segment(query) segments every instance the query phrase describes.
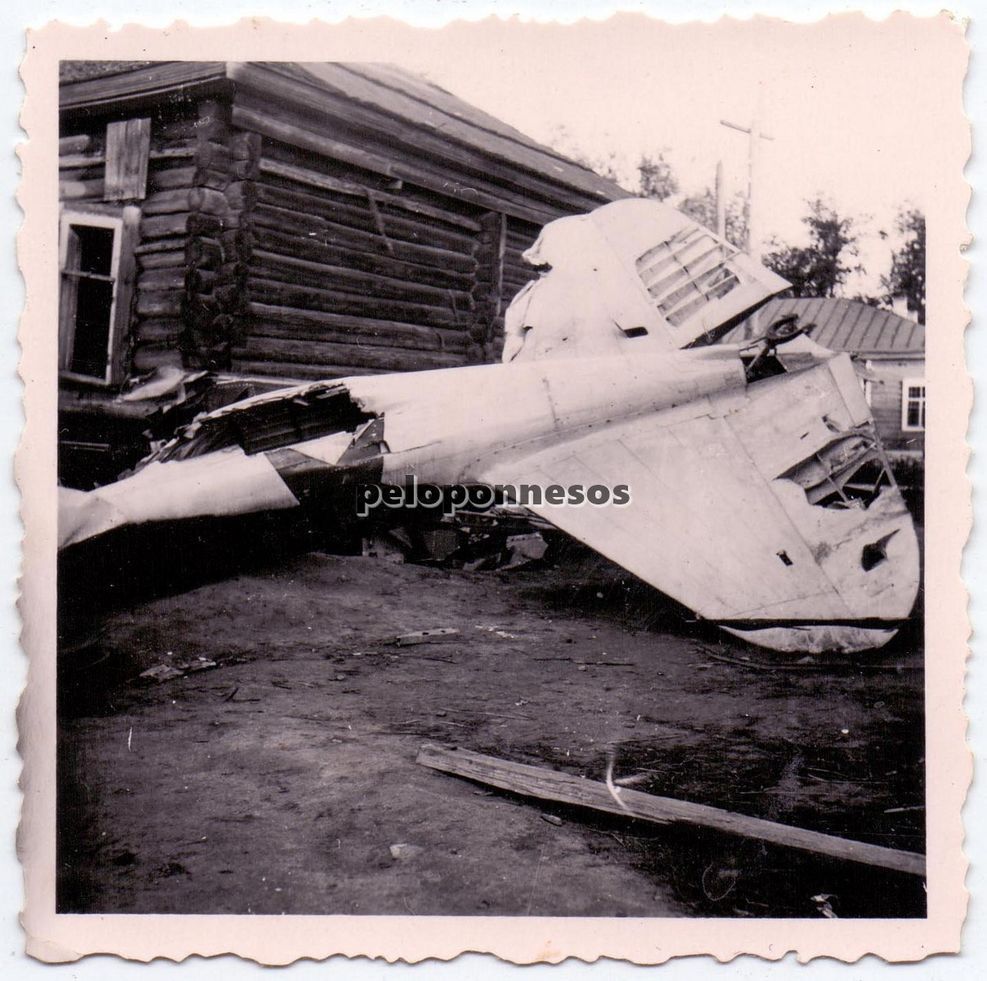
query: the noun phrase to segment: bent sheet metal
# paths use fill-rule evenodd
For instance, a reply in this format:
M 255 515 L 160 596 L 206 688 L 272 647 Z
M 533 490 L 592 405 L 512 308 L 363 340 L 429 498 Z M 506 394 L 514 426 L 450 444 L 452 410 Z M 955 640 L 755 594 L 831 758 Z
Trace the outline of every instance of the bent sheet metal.
M 315 383 L 258 396 L 202 416 L 124 479 L 91 492 L 61 491 L 60 544 L 65 549 L 124 525 L 290 508 L 306 503 L 352 509 L 356 484 L 371 481 L 403 483 L 409 475 L 432 484 L 627 484 L 633 499 L 623 507 L 533 505 L 541 516 L 708 620 L 755 644 L 783 651 L 858 651 L 886 644 L 913 608 L 919 581 L 918 546 L 913 524 L 892 475 L 851 360 L 798 337 L 777 354 L 778 335 L 741 347 L 715 344 L 716 338 L 787 284 L 667 205 L 630 199 L 548 225 L 527 257 L 544 271 L 508 309 L 503 363 Z

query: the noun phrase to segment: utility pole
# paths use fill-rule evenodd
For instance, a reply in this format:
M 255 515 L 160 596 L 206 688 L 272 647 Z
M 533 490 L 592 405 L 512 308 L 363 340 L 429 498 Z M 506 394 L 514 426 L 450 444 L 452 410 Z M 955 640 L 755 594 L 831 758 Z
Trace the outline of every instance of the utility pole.
M 726 203 L 724 198 L 723 177 L 723 164 L 721 159 L 716 164 L 715 181 L 716 231 L 718 236 L 722 239 L 726 238 Z
M 760 144 L 760 140 L 773 140 L 774 137 L 761 131 L 757 112 L 748 128 L 725 120 L 720 120 L 721 125 L 748 135 L 749 139 L 748 158 L 748 191 L 747 252 L 755 261 L 760 261 L 760 239 L 755 229 L 755 205 L 754 192 Z

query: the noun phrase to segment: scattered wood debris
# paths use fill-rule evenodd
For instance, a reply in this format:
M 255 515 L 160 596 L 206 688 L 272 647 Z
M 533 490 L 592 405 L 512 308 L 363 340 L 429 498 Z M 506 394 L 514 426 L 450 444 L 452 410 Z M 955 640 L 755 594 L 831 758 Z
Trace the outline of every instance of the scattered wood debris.
M 461 749 L 452 751 L 430 744 L 421 746 L 417 764 L 518 794 L 563 803 L 659 824 L 679 823 L 702 827 L 830 857 L 920 876 L 925 876 L 926 862 L 924 855 L 851 840 L 735 813 L 718 808 L 644 793 L 540 767 L 516 763 Z
M 518 639 L 518 635 L 510 632 L 495 625 L 475 624 L 476 629 L 486 631 L 504 639 Z
M 459 634 L 459 629 L 448 627 L 413 632 L 397 636 L 392 642 L 395 646 L 409 646 L 421 644 L 439 642 Z
M 403 564 L 406 560 L 406 550 L 401 542 L 393 540 L 389 535 L 379 535 L 369 538 L 364 538 L 362 545 L 362 553 L 364 557 L 376 558 L 394 564 Z
M 172 666 L 164 664 L 159 664 L 140 673 L 139 678 L 150 682 L 155 682 L 159 683 L 176 678 L 182 677 L 185 673 Z
M 219 667 L 217 662 L 201 657 L 187 662 L 183 661 L 177 662 L 173 665 L 161 663 L 140 673 L 139 679 L 149 682 L 160 683 L 184 676 L 189 673 L 194 673 Z
M 536 657 L 532 659 L 535 661 L 551 661 L 570 662 L 580 667 L 580 669 L 590 666 L 623 667 L 635 667 L 635 662 L 629 661 L 601 660 L 577 660 L 570 656 L 553 656 L 551 657 Z
M 508 536 L 505 544 L 510 557 L 503 568 L 510 569 L 515 569 L 527 566 L 542 560 L 547 550 L 547 544 L 542 536 L 537 532 Z

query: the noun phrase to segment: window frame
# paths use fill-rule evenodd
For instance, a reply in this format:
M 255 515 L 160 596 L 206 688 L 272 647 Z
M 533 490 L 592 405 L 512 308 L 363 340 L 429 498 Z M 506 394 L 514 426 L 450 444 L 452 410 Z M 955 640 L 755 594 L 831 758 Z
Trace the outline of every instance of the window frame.
M 874 380 L 871 376 L 874 370 L 873 361 L 867 358 L 864 363 L 865 376 L 861 378 L 864 396 L 868 408 L 873 409 Z
M 927 405 L 926 381 L 924 377 L 906 377 L 901 380 L 901 432 L 924 432 L 926 428 L 925 422 Z M 917 404 L 919 408 L 919 415 L 922 422 L 918 425 L 910 425 L 908 419 L 909 409 L 912 404 Z M 908 394 L 911 387 L 921 388 L 921 395 L 913 398 Z
M 123 358 L 126 338 L 129 332 L 135 258 L 133 253 L 140 211 L 131 205 L 109 209 L 62 208 L 59 218 L 59 255 L 58 361 L 60 378 L 101 387 L 110 387 L 123 381 Z M 72 225 L 112 229 L 114 237 L 110 267 L 112 290 L 106 353 L 106 369 L 101 377 L 71 370 L 76 324 L 69 322 L 69 309 L 66 304 L 68 281 L 73 281 L 75 290 L 80 277 L 67 275 L 69 232 Z

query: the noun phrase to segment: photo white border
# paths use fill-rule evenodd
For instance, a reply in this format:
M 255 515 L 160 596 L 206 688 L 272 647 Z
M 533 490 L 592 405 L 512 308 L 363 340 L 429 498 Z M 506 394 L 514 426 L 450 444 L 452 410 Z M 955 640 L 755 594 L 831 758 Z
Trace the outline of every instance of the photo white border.
M 947 290 L 953 293 L 953 305 L 955 305 L 955 297 L 959 295 L 958 284 L 962 282 L 965 270 L 963 261 L 958 257 L 952 258 L 948 253 L 948 244 L 956 241 L 955 228 L 937 239 L 937 231 L 931 222 L 929 233 L 930 240 L 929 249 L 931 256 L 937 256 L 944 261 L 937 274 L 930 271 L 930 322 L 932 312 L 938 310 L 941 318 L 944 298 L 949 303 L 949 297 L 936 296 L 937 288 L 941 293 L 947 280 L 951 284 Z M 929 360 L 929 369 L 930 385 L 937 391 L 936 377 L 941 377 L 943 386 L 939 395 L 949 390 L 952 399 L 951 416 L 964 415 L 964 405 L 969 399 L 968 386 L 956 383 L 957 367 L 963 365 L 962 337 L 959 343 L 949 350 L 942 348 Z M 936 595 L 934 587 L 929 596 L 929 610 L 941 610 L 952 615 L 952 633 L 949 633 L 949 624 L 945 624 L 941 636 L 951 638 L 950 645 L 958 641 L 961 649 L 965 632 L 963 611 L 961 606 L 957 607 L 955 589 L 945 596 Z M 444 953 L 448 956 L 464 946 L 470 947 L 471 943 L 468 932 L 460 928 L 465 925 L 463 921 L 457 918 L 448 925 L 443 924 L 445 936 L 440 949 L 430 952 L 440 957 Z M 528 957 L 543 952 L 558 956 L 558 948 L 546 949 L 540 946 L 544 936 L 544 928 L 542 923 L 533 924 L 533 929 L 529 932 L 516 930 L 518 920 L 510 920 L 515 939 L 520 934 L 527 936 Z M 964 522 L 953 519 L 948 526 L 943 525 L 939 530 L 934 527 L 929 528 L 930 535 L 938 530 L 942 532 L 944 545 L 957 555 L 965 535 Z M 856 946 L 847 949 L 844 955 L 852 957 L 871 949 L 873 945 L 867 942 L 867 936 L 873 936 L 875 921 L 860 921 Z M 730 956 L 739 949 L 751 949 L 750 945 L 740 940 L 730 940 L 730 929 L 722 930 L 725 921 L 715 921 L 717 931 L 723 932 L 726 936 L 717 939 L 725 942 L 725 946 L 718 947 L 719 956 Z M 951 785 L 936 785 L 935 780 L 936 774 L 930 774 L 929 796 L 942 794 L 946 797 L 955 796 L 957 792 L 957 783 L 964 783 L 963 774 L 954 771 Z M 931 430 L 936 433 L 936 444 L 944 431 L 942 419 L 935 416 L 938 410 L 941 416 L 943 402 L 941 398 L 937 409 L 936 394 L 930 401 Z M 955 555 L 952 559 L 944 559 L 939 567 L 939 573 L 943 578 L 936 578 L 936 572 L 930 578 L 930 583 L 943 584 L 954 578 Z M 937 487 L 935 479 L 930 479 L 928 499 L 935 507 L 940 508 L 949 490 L 940 483 Z M 34 246 L 39 250 L 31 253 L 29 240 L 28 260 L 35 269 L 47 268 L 43 265 L 51 259 L 44 254 L 44 246 L 39 239 Z M 53 640 L 53 629 L 50 618 L 39 625 L 38 633 L 34 635 L 37 642 L 46 648 Z M 41 323 L 45 313 L 43 309 L 46 299 L 42 296 L 32 296 L 27 317 L 36 316 L 37 320 L 28 322 Z M 930 474 L 945 473 L 941 468 L 944 457 L 937 455 L 938 450 L 930 441 L 929 454 L 930 465 L 929 470 Z M 52 389 L 41 393 L 50 400 L 48 405 L 38 402 L 39 418 L 43 418 L 49 411 L 53 414 L 53 404 L 54 390 L 53 386 L 47 386 Z M 819 941 L 819 930 L 809 929 L 805 935 L 807 946 L 802 947 L 803 954 L 810 953 Z M 27 354 L 25 361 L 29 378 L 39 378 L 45 369 L 42 363 L 33 363 Z M 958 664 L 949 664 L 947 669 L 954 674 L 948 679 L 951 683 L 962 677 L 963 663 L 957 658 Z M 914 921 L 897 921 L 898 927 L 905 927 L 899 932 L 912 934 L 911 941 L 917 941 Z M 583 956 L 592 957 L 595 949 L 592 945 L 598 941 L 591 934 L 582 948 Z M 751 933 L 751 920 L 732 925 L 742 929 L 734 932 L 739 936 L 749 937 Z M 134 918 L 108 917 L 85 917 L 87 932 L 92 929 L 94 919 L 109 921 Z M 57 185 L 57 179 L 52 174 L 38 177 L 39 186 L 48 181 L 48 187 L 54 189 Z M 27 147 L 23 157 L 25 165 L 33 168 L 39 163 L 40 157 L 31 162 L 31 148 Z M 157 54 L 152 40 L 147 46 L 148 53 L 144 57 L 153 58 L 168 57 L 168 54 Z M 349 953 L 364 952 L 367 948 L 359 943 L 352 945 L 354 934 L 350 934 Z M 615 924 L 624 930 L 632 930 L 636 921 L 627 920 L 623 921 L 606 921 Z M 951 200 L 950 206 L 957 210 L 961 221 L 965 203 L 956 198 Z M 122 34 L 111 35 L 108 43 L 111 47 L 115 40 L 121 43 L 126 43 L 126 31 Z M 218 952 L 229 946 L 220 944 L 212 947 L 208 951 L 200 946 L 197 951 L 204 954 L 208 952 Z M 39 499 L 25 504 L 30 512 L 31 507 L 41 508 L 49 506 Z M 330 935 L 326 935 L 324 949 L 327 954 L 334 945 Z M 760 951 L 765 956 L 778 956 L 784 952 L 776 949 Z M 953 724 L 955 729 L 948 735 L 951 737 L 956 734 L 956 727 L 962 730 L 963 720 L 959 717 Z M 132 3 L 127 6 L 131 16 L 136 16 L 139 12 L 136 8 L 140 4 Z M 912 952 L 911 956 L 920 956 L 920 944 L 913 942 L 911 948 Z M 943 694 L 937 690 L 930 690 L 930 706 L 934 704 L 933 700 Z M 218 919 L 226 918 L 208 917 L 211 930 L 214 934 Z M 255 933 L 259 918 L 251 918 L 248 929 Z M 328 59 L 342 55 L 308 54 L 309 58 L 318 57 Z M 176 943 L 182 944 L 181 929 L 179 926 L 174 935 Z M 218 32 L 226 43 L 229 38 L 229 31 L 225 28 Z M 49 456 L 42 465 L 50 467 L 53 474 L 53 457 Z M 310 919 L 324 923 L 316 918 L 302 918 L 294 917 L 292 926 L 298 925 L 300 920 Z M 139 938 L 129 953 L 139 955 Z M 97 932 L 90 934 L 98 948 L 101 942 Z M 189 53 L 187 46 L 179 57 L 188 58 L 197 56 Z M 171 41 L 181 41 L 181 34 L 177 32 L 171 36 Z M 654 952 L 641 951 L 645 959 L 655 956 Z M 412 925 L 416 930 L 420 929 L 420 920 L 412 920 Z M 306 39 L 310 43 L 316 40 L 310 30 Z M 252 31 L 256 38 L 256 29 L 247 24 L 247 32 Z M 930 894 L 930 907 L 936 903 L 936 897 Z M 381 918 L 387 920 L 390 927 L 394 925 L 394 918 Z M 812 927 L 826 926 L 812 922 L 805 925 Z M 156 12 L 161 12 L 162 4 L 154 4 Z M 760 9 L 767 9 L 771 4 L 759 4 Z M 585 5 L 581 9 L 591 6 L 597 8 L 603 5 L 591 4 Z M 309 956 L 321 956 L 314 950 L 309 952 Z M 31 227 L 29 223 L 25 231 L 29 238 Z M 35 129 L 26 116 L 33 136 Z M 935 860 L 934 852 L 930 852 L 930 862 Z M 174 918 L 152 918 L 156 920 L 174 920 Z M 36 738 L 38 733 L 29 733 L 30 738 Z M 114 57 L 109 49 L 105 57 Z M 284 16 L 284 10 L 278 9 L 279 16 Z M 585 937 L 586 931 L 580 926 L 580 931 Z M 695 9 L 690 7 L 690 15 L 695 14 Z M 930 732 L 930 736 L 936 737 L 936 732 Z M 930 841 L 934 848 L 936 844 L 936 840 Z M 788 921 L 802 924 L 806 921 Z M 567 9 L 571 12 L 573 8 L 567 4 Z M 47 706 L 39 705 L 43 712 Z M 311 13 L 311 7 L 306 7 L 307 11 Z M 293 57 L 307 57 L 301 54 Z M 517 940 L 511 940 L 512 947 Z M 411 5 L 401 4 L 402 8 Z M 125 56 L 121 52 L 117 57 Z M 258 54 L 252 57 L 264 57 Z M 32 208 L 32 220 L 35 215 Z M 39 387 L 33 391 L 42 391 Z M 32 459 L 29 451 L 28 460 Z M 227 4 L 227 8 L 235 4 Z M 867 3 L 860 6 L 868 7 Z M 129 54 L 133 55 L 132 47 Z M 698 921 L 683 921 L 687 923 Z M 272 928 L 278 926 L 272 923 Z M 737 6 L 748 7 L 742 4 Z

